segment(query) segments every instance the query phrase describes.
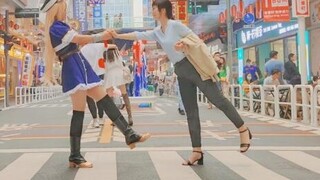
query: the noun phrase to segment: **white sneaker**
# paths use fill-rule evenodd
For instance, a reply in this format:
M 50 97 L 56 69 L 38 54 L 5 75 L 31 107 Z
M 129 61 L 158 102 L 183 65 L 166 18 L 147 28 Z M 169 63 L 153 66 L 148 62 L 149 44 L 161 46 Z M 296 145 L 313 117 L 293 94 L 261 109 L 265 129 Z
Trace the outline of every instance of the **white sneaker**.
M 99 118 L 99 125 L 102 126 L 103 126 L 105 122 L 104 118 Z
M 92 124 L 91 123 L 92 128 L 99 128 L 100 126 L 97 119 L 93 119 Z

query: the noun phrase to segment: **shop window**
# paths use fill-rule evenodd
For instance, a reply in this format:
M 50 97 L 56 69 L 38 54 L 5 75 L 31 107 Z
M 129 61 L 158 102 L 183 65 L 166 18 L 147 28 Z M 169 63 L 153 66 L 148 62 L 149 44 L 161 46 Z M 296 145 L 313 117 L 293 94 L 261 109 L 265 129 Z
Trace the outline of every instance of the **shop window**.
M 296 36 L 292 36 L 294 37 L 287 38 L 287 46 L 286 44 L 288 54 L 292 53 L 296 55 L 297 55 L 297 47 L 296 42 L 297 44 Z M 286 59 L 287 61 L 287 56 L 285 57 Z
M 252 48 L 245 49 L 244 52 L 245 53 L 244 58 L 244 63 L 245 65 L 245 61 L 248 59 L 249 59 L 253 62 L 257 61 L 256 60 L 256 56 L 255 47 L 250 47 Z
M 284 56 L 284 47 L 283 40 L 277 40 L 279 41 L 275 41 L 271 42 L 271 50 L 277 51 L 278 53 L 278 59 L 283 61 L 283 63 L 285 59 Z

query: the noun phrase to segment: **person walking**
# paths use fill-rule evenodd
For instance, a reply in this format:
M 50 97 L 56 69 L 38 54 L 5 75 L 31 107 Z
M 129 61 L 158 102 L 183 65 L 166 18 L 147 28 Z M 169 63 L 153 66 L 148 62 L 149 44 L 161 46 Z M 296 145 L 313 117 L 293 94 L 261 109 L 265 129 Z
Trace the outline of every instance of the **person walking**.
M 81 47 L 81 50 L 80 50 L 82 54 L 88 61 L 94 71 L 99 77 L 102 81 L 104 78 L 105 68 L 102 67 L 98 64 L 102 62 L 98 62 L 103 59 L 103 63 L 105 60 L 101 57 L 103 57 L 103 54 L 106 49 L 104 43 L 90 43 Z M 93 119 L 91 123 L 91 127 L 94 128 L 99 128 L 99 127 L 104 125 L 104 121 L 103 114 L 104 116 L 103 108 L 97 105 L 97 102 L 92 98 L 88 96 L 87 97 L 86 99 L 88 108 L 91 114 Z
M 123 105 L 127 108 L 126 109 L 128 116 L 128 122 L 131 127 L 133 125 L 133 121 L 131 107 L 130 101 L 126 88 L 126 84 L 131 82 L 132 81 L 132 77 L 129 68 L 125 67 L 125 66 L 119 53 L 119 51 L 115 45 L 109 43 L 107 51 L 105 51 L 103 55 L 104 59 L 106 59 L 106 65 L 104 86 L 107 90 L 107 94 L 112 94 L 115 87 L 119 88 L 121 92 L 121 95 L 125 104 Z
M 174 64 L 174 71 L 178 78 L 182 100 L 186 111 L 188 124 L 193 150 L 191 156 L 182 165 L 192 165 L 197 162 L 200 165 L 202 165 L 204 156 L 201 147 L 201 129 L 199 115 L 199 108 L 197 104 L 197 87 L 204 93 L 211 103 L 224 112 L 227 116 L 239 130 L 241 143 L 240 148 L 240 152 L 245 152 L 249 149 L 252 136 L 249 129 L 245 126 L 244 122 L 236 110 L 228 100 L 223 95 L 219 89 L 213 77 L 217 78 L 216 74 L 218 70 L 215 63 L 206 46 L 188 27 L 177 21 L 173 21 L 172 6 L 170 0 L 155 0 L 152 4 L 152 12 L 154 19 L 161 23 L 159 26 L 152 30 L 144 32 L 134 32 L 123 34 L 119 34 L 115 31 L 112 32 L 113 37 L 122 39 L 133 40 L 150 40 L 157 41 L 161 46 L 168 56 L 169 60 Z M 212 66 L 208 67 L 206 63 L 210 63 Z
M 71 152 L 69 158 L 69 167 L 92 168 L 93 164 L 85 160 L 85 159 L 80 152 L 80 147 L 86 101 L 86 97 L 87 95 L 96 100 L 98 105 L 102 107 L 111 120 L 119 129 L 125 137 L 126 143 L 131 149 L 135 147 L 136 143 L 145 141 L 150 137 L 149 133 L 141 135 L 134 131 L 128 124 L 125 119 L 101 85 L 101 79 L 97 76 L 88 62 L 78 49 L 78 45 L 83 45 L 89 43 L 95 43 L 104 40 L 112 39 L 111 33 L 107 30 L 99 34 L 89 35 L 81 35 L 72 29 L 65 23 L 67 11 L 67 4 L 65 0 L 46 0 L 40 10 L 46 13 L 45 32 L 45 53 L 44 57 L 48 59 L 55 59 L 57 55 L 63 64 L 62 69 L 62 88 L 64 93 L 70 95 L 73 107 L 70 129 L 70 148 Z M 53 64 L 47 64 L 47 66 L 53 66 Z

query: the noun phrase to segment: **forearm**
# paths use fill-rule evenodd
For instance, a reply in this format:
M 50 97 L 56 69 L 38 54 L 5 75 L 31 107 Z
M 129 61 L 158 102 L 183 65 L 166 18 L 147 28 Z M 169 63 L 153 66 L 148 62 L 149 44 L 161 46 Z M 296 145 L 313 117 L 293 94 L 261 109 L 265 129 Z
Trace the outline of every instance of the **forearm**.
M 137 40 L 136 34 L 133 32 L 132 33 L 118 34 L 117 34 L 115 38 L 129 40 Z
M 90 43 L 94 43 L 94 39 L 92 35 L 76 35 L 72 40 L 72 42 L 77 44 L 82 45 Z

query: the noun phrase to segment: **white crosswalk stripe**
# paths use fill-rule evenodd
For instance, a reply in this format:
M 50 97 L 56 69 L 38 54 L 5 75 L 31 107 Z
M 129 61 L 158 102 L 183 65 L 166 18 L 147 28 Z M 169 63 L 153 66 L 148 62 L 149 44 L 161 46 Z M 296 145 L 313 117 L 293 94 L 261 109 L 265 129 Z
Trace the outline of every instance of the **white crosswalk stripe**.
M 24 180 L 28 180 L 32 178 L 52 155 L 52 153 L 28 153 L 24 154 L 13 162 L 0 172 L 0 179 L 3 180 L 15 179 Z M 32 162 L 32 165 L 30 165 L 30 162 Z
M 266 180 L 271 179 L 284 180 L 288 180 L 288 178 L 282 176 L 264 167 L 258 163 L 243 155 L 238 152 L 234 151 L 227 151 L 223 152 L 213 151 L 209 151 L 209 153 L 232 170 L 241 176 L 246 179 L 253 179 L 251 180 L 264 179 Z
M 309 170 L 317 173 L 320 174 L 320 159 L 310 155 L 304 152 L 298 151 L 273 151 L 271 152 L 292 162 L 304 167 L 305 168 Z
M 149 150 L 142 153 L 151 158 L 145 158 L 151 168 L 154 168 L 153 175 L 157 179 L 174 180 L 178 179 L 195 180 L 203 178 L 200 173 L 202 168 L 207 168 L 206 163 L 211 158 L 217 159 L 221 164 L 214 163 L 223 171 L 231 171 L 235 173 L 232 175 L 233 179 L 259 179 L 274 179 L 281 180 L 292 179 L 291 172 L 296 171 L 304 172 L 306 176 L 312 173 L 320 176 L 320 158 L 299 150 L 285 151 L 276 150 L 270 151 L 269 155 L 275 154 L 277 156 L 273 156 L 273 160 L 267 160 L 263 163 L 257 161 L 254 156 L 248 156 L 237 151 L 215 150 L 204 151 L 206 160 L 204 166 L 182 166 L 183 158 L 176 150 Z M 29 152 L 23 153 L 10 161 L 5 166 L 0 162 L 0 176 L 0 180 L 13 179 L 33 179 L 40 172 L 45 173 L 42 169 L 46 164 L 50 164 L 50 161 L 56 161 L 54 153 L 47 150 L 42 152 Z M 80 180 L 90 179 L 99 180 L 107 179 L 114 180 L 118 179 L 119 173 L 123 173 L 122 165 L 118 162 L 117 155 L 118 151 L 100 151 L 95 149 L 84 154 L 86 159 L 93 163 L 93 168 L 89 169 L 81 169 L 77 170 L 71 179 Z M 293 169 L 284 168 L 276 168 L 281 164 L 288 164 L 289 162 L 297 165 L 297 167 L 289 166 Z M 141 179 L 147 179 L 143 169 L 141 172 Z M 278 164 L 273 164 L 267 168 L 265 162 L 273 163 L 278 161 Z M 131 160 L 135 162 L 136 157 L 133 155 Z M 59 157 L 59 166 L 63 163 Z M 67 154 L 68 148 L 63 152 Z M 255 153 L 253 149 L 250 153 Z
M 94 162 L 94 166 L 91 170 L 85 169 L 79 169 L 78 173 L 76 175 L 75 180 L 86 180 L 90 179 L 95 180 L 107 180 L 105 179 L 112 180 L 116 180 L 117 178 L 117 170 L 116 157 L 116 153 L 114 152 L 99 152 L 91 153 L 93 152 L 89 152 L 85 154 L 85 159 L 90 159 L 90 161 Z
M 183 160 L 177 153 L 172 151 L 170 152 L 160 151 L 156 151 L 158 152 L 149 152 L 149 154 L 160 178 L 160 179 L 173 180 L 179 179 L 194 180 L 200 179 L 200 177 L 188 166 L 185 167 L 181 165 L 181 162 L 183 162 Z M 169 173 L 167 172 L 172 172 L 174 169 L 174 173 Z
M 16 108 L 60 108 L 67 107 L 71 107 L 71 104 L 28 104 L 26 105 L 19 106 Z

